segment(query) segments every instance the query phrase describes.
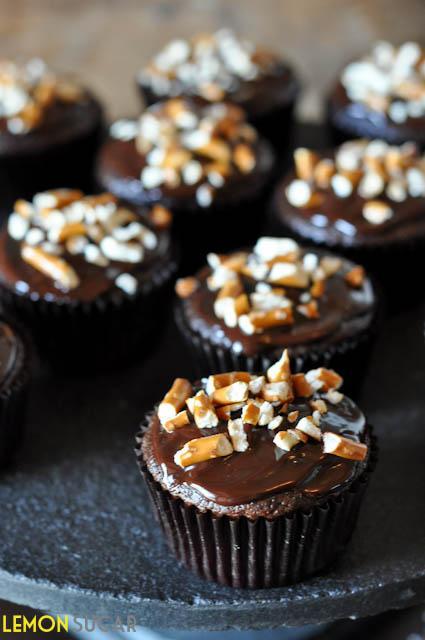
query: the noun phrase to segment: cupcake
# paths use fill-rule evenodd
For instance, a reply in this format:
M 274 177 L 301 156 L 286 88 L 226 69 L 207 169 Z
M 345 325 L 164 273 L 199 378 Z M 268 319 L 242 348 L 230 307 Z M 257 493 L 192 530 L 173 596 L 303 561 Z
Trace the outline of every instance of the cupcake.
M 387 42 L 377 42 L 369 54 L 345 67 L 330 95 L 328 106 L 328 118 L 337 142 L 354 137 L 381 138 L 392 144 L 401 144 L 408 141 L 413 141 L 423 146 L 425 142 L 425 51 L 415 42 L 406 42 L 398 48 Z
M 6 226 L 0 233 L 0 301 L 6 310 L 17 317 L 31 331 L 43 354 L 55 364 L 67 368 L 74 364 L 85 369 L 101 368 L 138 356 L 150 343 L 154 334 L 158 334 L 160 323 L 160 308 L 176 266 L 168 232 L 154 224 L 166 220 L 166 212 L 158 206 L 143 215 L 119 204 L 114 196 L 108 193 L 87 197 L 80 191 L 63 189 L 36 194 L 31 202 L 18 200 Z
M 273 163 L 273 154 L 269 146 L 245 120 L 242 110 L 237 106 L 221 103 L 211 105 L 189 98 L 177 98 L 155 104 L 144 112 L 138 122 L 118 121 L 111 128 L 111 138 L 105 144 L 100 153 L 97 172 L 100 185 L 119 197 L 137 206 L 155 202 L 172 208 L 175 218 L 174 230 L 182 247 L 183 262 L 188 268 L 198 265 L 208 249 L 220 251 L 233 248 L 235 242 L 252 242 L 263 222 L 263 196 L 271 174 Z
M 30 361 L 28 344 L 19 331 L 12 326 L 6 319 L 0 317 L 0 467 L 2 468 L 13 462 L 18 448 L 22 441 L 25 418 L 28 384 L 30 373 Z
M 266 369 L 276 360 L 284 347 L 289 349 L 295 371 L 304 371 L 320 363 L 337 368 L 347 377 L 353 395 L 363 379 L 377 322 L 377 299 L 375 289 L 361 266 L 321 250 L 302 247 L 293 239 L 261 237 L 251 251 L 241 251 L 226 255 L 208 254 L 208 265 L 194 276 L 177 280 L 176 289 L 179 299 L 176 314 L 179 327 L 192 349 L 201 374 L 241 369 L 253 372 Z
M 3 207 L 12 206 L 15 198 L 32 196 L 35 192 L 64 184 L 84 188 L 89 186 L 93 176 L 93 163 L 102 128 L 102 110 L 98 101 L 74 80 L 55 75 L 40 59 L 33 59 L 24 64 L 7 61 L 0 62 L 0 169 L 2 180 L 0 193 Z
M 361 139 L 344 143 L 329 153 L 318 153 L 305 149 L 297 149 L 294 154 L 295 170 L 285 177 L 276 189 L 273 206 L 277 228 L 282 233 L 289 232 L 304 240 L 336 249 L 361 262 L 379 276 L 391 295 L 400 297 L 400 290 L 395 291 L 394 285 L 403 277 L 403 292 L 412 281 L 411 274 L 423 262 L 422 255 L 425 244 L 425 161 L 412 142 L 398 146 L 390 146 L 382 140 L 365 141 Z
M 364 491 L 374 463 L 375 451 L 371 430 L 357 405 L 339 391 L 343 379 L 334 371 L 320 367 L 304 373 L 292 374 L 288 354 L 285 350 L 278 361 L 265 371 L 256 374 L 240 371 L 212 375 L 193 386 L 187 379 L 178 378 L 153 413 L 149 415 L 137 440 L 138 461 L 151 495 L 153 506 L 170 548 L 181 562 L 205 578 L 235 587 L 261 588 L 281 586 L 302 580 L 325 569 L 337 559 L 351 537 Z
M 290 66 L 277 55 L 239 38 L 231 29 L 222 29 L 212 34 L 202 34 L 187 40 L 181 39 L 173 41 L 166 45 L 138 75 L 137 82 L 145 104 L 149 105 L 164 99 L 177 96 L 198 96 L 212 103 L 230 101 L 240 106 L 246 111 L 248 118 L 265 137 L 282 150 L 287 146 L 289 135 L 293 122 L 293 114 L 294 104 L 299 92 L 299 84 Z

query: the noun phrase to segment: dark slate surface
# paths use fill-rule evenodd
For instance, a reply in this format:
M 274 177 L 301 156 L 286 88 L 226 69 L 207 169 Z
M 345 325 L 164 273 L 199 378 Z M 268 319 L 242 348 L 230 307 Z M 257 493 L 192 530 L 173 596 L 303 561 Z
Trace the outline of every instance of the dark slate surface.
M 206 583 L 178 566 L 168 553 L 151 516 L 133 454 L 133 435 L 145 410 L 158 398 L 175 375 L 187 370 L 187 355 L 173 329 L 169 330 L 160 353 L 145 366 L 112 375 L 68 380 L 40 373 L 34 387 L 31 404 L 29 432 L 18 467 L 2 475 L 0 483 L 0 598 L 74 615 L 135 615 L 138 621 L 148 626 L 215 629 L 224 627 L 259 628 L 327 621 L 341 617 L 366 615 L 397 607 L 403 607 L 425 600 L 425 432 L 423 308 L 388 320 L 374 356 L 363 403 L 380 438 L 380 458 L 352 544 L 339 565 L 326 575 L 289 588 L 253 592 L 232 590 Z
M 204 582 L 178 566 L 165 547 L 151 515 L 132 450 L 134 435 L 145 410 L 158 400 L 176 375 L 190 374 L 188 354 L 171 326 L 159 352 L 142 366 L 110 375 L 66 379 L 39 372 L 33 389 L 28 434 L 18 467 L 0 475 L 0 598 L 56 612 L 78 615 L 135 615 L 139 624 L 156 627 L 220 629 L 227 628 L 261 628 L 331 621 L 338 618 L 364 616 L 425 601 L 425 349 L 423 332 L 424 306 L 388 319 L 378 340 L 362 403 L 380 439 L 380 459 L 351 545 L 338 566 L 324 576 L 293 587 L 256 592 L 232 590 Z M 304 136 L 319 142 L 315 130 L 303 129 Z M 402 293 L 403 282 L 395 284 Z

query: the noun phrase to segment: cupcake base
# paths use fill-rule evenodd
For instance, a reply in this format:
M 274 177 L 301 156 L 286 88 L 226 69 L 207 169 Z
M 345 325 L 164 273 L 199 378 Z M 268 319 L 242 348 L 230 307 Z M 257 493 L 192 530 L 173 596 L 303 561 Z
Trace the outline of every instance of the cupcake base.
M 312 344 L 303 354 L 300 350 L 289 348 L 292 369 L 294 373 L 307 371 L 322 366 L 334 369 L 344 378 L 344 392 L 354 399 L 358 397 L 364 381 L 379 323 L 380 313 L 377 313 L 374 322 L 368 330 L 355 337 L 347 338 L 337 343 L 315 348 Z M 247 371 L 254 374 L 266 370 L 280 358 L 282 351 L 282 347 L 276 348 L 270 351 L 254 355 L 247 355 L 222 346 L 215 345 L 193 331 L 187 326 L 181 307 L 177 305 L 175 311 L 175 317 L 176 323 L 185 341 L 192 353 L 196 379 L 214 373 L 233 371 Z
M 279 516 L 273 520 L 260 517 L 254 521 L 242 516 L 232 518 L 225 516 L 215 516 L 210 512 L 200 512 L 196 507 L 187 505 L 179 498 L 174 497 L 152 478 L 143 458 L 140 445 L 144 433 L 138 433 L 136 452 L 140 470 L 146 482 L 153 507 L 170 549 L 185 566 L 204 578 L 231 587 L 256 589 L 278 587 L 298 582 L 323 570 L 335 562 L 348 543 L 355 527 L 361 502 L 368 483 L 370 474 L 376 464 L 377 450 L 375 440 L 371 436 L 371 449 L 366 469 L 350 486 L 309 510 Z

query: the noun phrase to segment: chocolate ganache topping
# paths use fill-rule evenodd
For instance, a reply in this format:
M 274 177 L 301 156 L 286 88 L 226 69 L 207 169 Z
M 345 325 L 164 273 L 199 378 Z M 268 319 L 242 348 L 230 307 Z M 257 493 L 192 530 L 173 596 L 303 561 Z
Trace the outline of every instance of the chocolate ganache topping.
M 274 54 L 240 38 L 231 29 L 222 29 L 214 33 L 198 35 L 188 40 L 180 39 L 168 43 L 138 75 L 138 81 L 145 90 L 148 99 L 154 96 L 161 97 L 184 95 L 200 96 L 210 102 L 219 102 L 227 98 L 244 106 L 251 116 L 256 116 L 277 104 L 293 99 L 298 87 L 288 66 Z
M 425 160 L 413 143 L 406 143 L 400 146 L 392 146 L 381 140 L 368 141 L 360 139 L 347 142 L 338 147 L 333 153 L 321 155 L 308 149 L 300 148 L 294 152 L 295 170 L 280 185 L 275 196 L 277 214 L 285 225 L 304 236 L 309 236 L 316 240 L 348 246 L 379 244 L 388 240 L 399 240 L 425 232 Z
M 290 347 L 292 352 L 323 340 L 334 342 L 361 331 L 369 326 L 375 311 L 375 300 L 373 288 L 362 267 L 355 265 L 351 262 L 316 249 L 304 249 L 294 239 L 262 237 L 258 240 L 252 252 L 242 251 L 227 255 L 208 254 L 209 267 L 200 271 L 196 277 L 179 280 L 175 288 L 182 301 L 182 313 L 191 330 L 215 343 L 252 355 L 263 351 Z
M 288 354 L 285 350 L 280 359 L 262 375 L 251 375 L 244 371 L 212 375 L 194 387 L 186 379 L 177 379 L 160 404 L 143 439 L 144 455 L 151 473 L 167 490 L 198 506 L 220 511 L 220 507 L 232 508 L 251 503 L 261 504 L 265 511 L 294 508 L 337 491 L 355 478 L 364 464 L 368 452 L 366 419 L 356 405 L 339 391 L 343 379 L 335 372 L 324 368 L 292 375 Z
M 32 298 L 90 301 L 115 287 L 131 297 L 143 286 L 144 279 L 152 277 L 152 271 L 161 259 L 166 259 L 169 248 L 169 236 L 152 229 L 152 224 L 144 217 L 127 208 L 120 205 L 115 197 L 108 193 L 86 197 L 81 191 L 62 189 L 37 194 L 31 202 L 18 200 L 5 228 L 0 235 L 0 283 Z M 152 210 L 151 214 L 166 214 L 164 207 L 157 207 L 159 211 Z
M 153 105 L 144 112 L 138 121 L 121 120 L 114 123 L 110 130 L 111 137 L 101 151 L 98 170 L 100 179 L 107 188 L 130 201 L 169 201 L 177 206 L 206 209 L 218 201 L 230 201 L 248 193 L 267 179 L 273 162 L 273 156 L 267 144 L 258 138 L 256 130 L 246 122 L 244 112 L 236 105 L 225 103 L 209 104 L 188 98 L 174 98 Z

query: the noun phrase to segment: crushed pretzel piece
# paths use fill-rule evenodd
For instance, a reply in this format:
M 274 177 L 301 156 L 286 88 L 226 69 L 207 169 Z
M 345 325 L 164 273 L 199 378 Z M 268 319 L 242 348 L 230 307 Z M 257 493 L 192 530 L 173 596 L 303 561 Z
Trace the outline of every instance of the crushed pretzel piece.
M 287 402 L 293 400 L 293 394 L 291 382 L 285 381 L 267 383 L 262 387 L 261 394 L 263 398 L 269 402 Z
M 299 411 L 297 410 L 295 410 L 288 413 L 287 420 L 288 418 L 288 422 L 292 423 L 296 422 L 299 416 Z
M 183 410 L 183 411 L 179 412 L 175 417 L 167 421 L 163 424 L 164 429 L 168 432 L 172 432 L 176 429 L 184 426 L 189 423 L 189 419 L 187 411 Z
M 311 406 L 313 410 L 319 411 L 320 414 L 324 414 L 328 412 L 327 406 L 323 399 L 319 398 L 318 399 L 314 399 L 310 401 L 310 406 Z
M 249 446 L 248 441 L 247 435 L 244 428 L 243 419 L 237 419 L 233 420 L 229 419 L 227 428 L 232 442 L 234 451 L 239 452 L 243 452 L 247 450 Z
M 334 389 L 330 389 L 325 395 L 325 397 L 330 403 L 335 405 L 340 403 L 343 400 L 344 396 L 342 393 Z
M 244 402 L 236 403 L 227 405 L 223 405 L 215 407 L 215 409 L 217 416 L 220 420 L 228 420 L 231 418 L 231 414 L 238 411 L 242 410 L 246 406 Z
M 249 401 L 243 408 L 241 418 L 244 423 L 251 424 L 255 426 L 257 425 L 260 417 L 260 408 L 255 402 Z
M 168 209 L 162 205 L 155 204 L 152 208 L 149 214 L 149 217 L 154 226 L 158 229 L 161 230 L 169 228 L 173 220 L 173 216 L 169 209 Z
M 175 287 L 175 291 L 178 296 L 183 299 L 187 298 L 193 294 L 197 290 L 199 286 L 199 281 L 194 277 L 184 277 L 186 278 L 181 278 L 176 281 Z
M 250 380 L 249 385 L 249 392 L 255 396 L 256 396 L 260 395 L 261 391 L 262 388 L 265 383 L 265 376 L 257 376 Z
M 277 447 L 285 451 L 289 451 L 295 446 L 300 443 L 301 440 L 295 434 L 288 431 L 280 431 L 274 436 L 273 442 Z
M 306 434 L 316 440 L 320 441 L 322 437 L 322 433 L 320 429 L 316 424 L 312 416 L 307 416 L 302 418 L 296 425 L 296 429 Z
M 251 374 L 247 372 L 243 371 L 232 371 L 234 372 L 219 373 L 210 375 L 207 380 L 206 390 L 208 395 L 212 395 L 215 391 L 224 387 L 227 387 L 235 382 L 241 382 L 250 383 L 251 379 Z
M 306 373 L 306 378 L 314 390 L 320 390 L 325 392 L 331 389 L 337 389 L 343 384 L 343 378 L 338 373 L 333 370 L 322 367 L 311 370 Z
M 225 405 L 240 402 L 246 401 L 248 397 L 248 383 L 241 381 L 236 381 L 225 387 L 222 387 L 214 391 L 212 395 L 212 399 L 214 403 L 219 404 Z
M 301 147 L 294 150 L 294 160 L 297 177 L 301 180 L 307 181 L 308 182 L 312 180 L 314 175 L 314 170 L 319 160 L 318 154 L 306 148 Z
M 365 271 L 362 266 L 358 265 L 358 266 L 353 267 L 350 271 L 345 274 L 344 279 L 351 287 L 355 288 L 359 288 L 363 285 L 365 278 Z
M 304 304 L 299 304 L 296 308 L 299 313 L 305 317 L 309 319 L 318 319 L 320 316 L 318 305 L 316 300 L 312 300 Z
M 295 397 L 309 397 L 313 395 L 314 391 L 312 387 L 309 382 L 308 382 L 304 373 L 299 373 L 292 375 L 292 384 L 294 392 Z
M 213 435 L 194 439 L 186 442 L 182 449 L 176 452 L 174 459 L 175 463 L 183 468 L 195 464 L 219 457 L 223 457 L 229 455 L 233 452 L 233 448 L 229 440 L 223 433 Z
M 251 335 L 256 332 L 260 332 L 268 328 L 276 326 L 283 326 L 293 324 L 294 320 L 291 306 L 283 309 L 276 309 L 269 311 L 252 311 L 248 314 L 239 317 L 238 323 L 241 330 L 248 335 Z
M 268 368 L 267 373 L 267 377 L 269 382 L 277 382 L 282 381 L 291 382 L 291 373 L 290 364 L 289 353 L 287 349 L 285 349 L 282 354 L 281 358 L 275 363 Z
M 23 260 L 45 275 L 51 278 L 63 289 L 67 291 L 74 289 L 79 286 L 80 282 L 77 274 L 73 267 L 60 257 L 49 254 L 41 248 L 24 244 L 21 249 L 21 255 Z
M 288 429 L 287 432 L 296 437 L 300 441 L 304 443 L 308 443 L 308 436 L 303 432 L 298 429 L 294 428 L 296 429 Z
M 202 390 L 195 395 L 193 403 L 193 414 L 196 425 L 201 429 L 206 428 L 212 428 L 218 426 L 218 417 L 215 411 L 215 409 L 208 395 Z
M 332 454 L 342 458 L 359 461 L 363 461 L 366 457 L 368 449 L 366 445 L 352 440 L 332 432 L 325 432 L 323 435 L 323 449 L 324 453 Z
M 191 395 L 193 391 L 191 383 L 186 378 L 176 378 L 173 383 L 172 387 L 168 391 L 159 405 L 158 410 L 158 416 L 162 424 L 176 417 L 176 416 L 184 406 L 187 400 Z

